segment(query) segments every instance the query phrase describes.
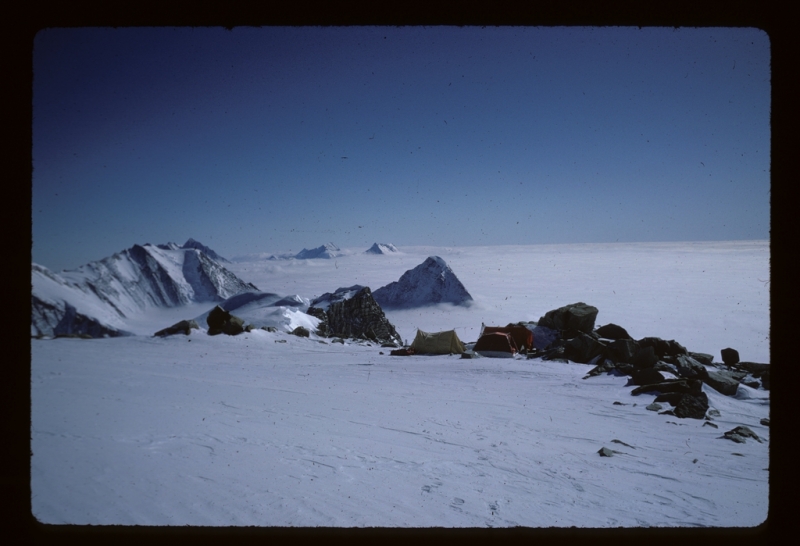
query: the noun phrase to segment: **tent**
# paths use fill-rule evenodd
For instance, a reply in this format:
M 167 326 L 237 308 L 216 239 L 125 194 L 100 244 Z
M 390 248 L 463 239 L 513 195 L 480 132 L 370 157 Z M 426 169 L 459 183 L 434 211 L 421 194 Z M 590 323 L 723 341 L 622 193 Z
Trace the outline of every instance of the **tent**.
M 483 356 L 494 357 L 502 357 L 509 358 L 514 356 L 517 352 L 516 345 L 510 334 L 502 332 L 484 333 L 478 340 L 473 348 L 473 351 Z
M 454 330 L 430 333 L 417 330 L 416 336 L 410 347 L 418 354 L 422 353 L 427 354 L 462 354 L 464 351 L 464 346 Z
M 511 324 L 505 327 L 484 326 L 480 335 L 499 332 L 509 334 L 514 341 L 516 348 L 519 352 L 526 352 L 534 347 L 533 338 L 533 332 L 524 326 L 512 325 Z

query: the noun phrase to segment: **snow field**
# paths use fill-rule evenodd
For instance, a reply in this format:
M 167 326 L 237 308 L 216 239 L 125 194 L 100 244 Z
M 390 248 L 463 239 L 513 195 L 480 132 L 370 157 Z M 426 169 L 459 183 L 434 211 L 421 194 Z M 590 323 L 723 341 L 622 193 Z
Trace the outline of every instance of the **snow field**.
M 769 429 L 758 424 L 769 412 L 767 393 L 754 390 L 744 401 L 707 391 L 712 406 L 721 411 L 718 430 L 692 419 L 680 419 L 645 410 L 653 395 L 631 396 L 624 377 L 604 376 L 582 380 L 590 366 L 533 360 L 441 357 L 389 357 L 387 349 L 357 345 L 326 344 L 281 333 L 257 331 L 232 337 L 195 332 L 189 337 L 32 340 L 32 500 L 34 516 L 47 523 L 181 525 L 490 527 L 495 526 L 752 526 L 767 518 L 768 442 L 739 444 L 718 438 L 723 432 L 743 423 L 768 440 Z M 596 453 L 602 446 L 621 452 L 608 459 Z

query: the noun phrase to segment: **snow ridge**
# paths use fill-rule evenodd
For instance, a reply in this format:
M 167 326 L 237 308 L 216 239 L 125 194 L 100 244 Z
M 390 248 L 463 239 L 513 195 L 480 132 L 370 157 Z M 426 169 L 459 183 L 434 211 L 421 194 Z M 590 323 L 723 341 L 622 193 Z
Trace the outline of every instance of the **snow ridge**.
M 230 263 L 230 261 L 221 256 L 213 250 L 198 241 L 194 240 L 193 238 L 189 238 L 183 246 L 178 248 L 189 249 L 196 249 L 201 251 L 209 257 L 214 260 L 218 262 Z M 174 244 L 173 242 L 168 244 Z
M 57 274 L 40 265 L 32 264 L 32 313 L 31 336 L 56 335 L 62 333 L 123 335 L 115 332 L 125 332 L 123 319 L 154 307 L 175 307 L 191 303 L 220 301 L 243 291 L 258 290 L 255 286 L 240 279 L 200 250 L 174 248 L 174 243 L 165 245 L 137 245 L 104 259 L 86 264 L 76 269 Z
M 405 272 L 398 281 L 389 284 L 374 291 L 373 296 L 382 307 L 391 308 L 405 308 L 416 307 L 440 303 L 452 303 L 458 305 L 468 305 L 474 300 L 466 289 L 443 259 L 437 256 L 431 256 L 418 266 Z

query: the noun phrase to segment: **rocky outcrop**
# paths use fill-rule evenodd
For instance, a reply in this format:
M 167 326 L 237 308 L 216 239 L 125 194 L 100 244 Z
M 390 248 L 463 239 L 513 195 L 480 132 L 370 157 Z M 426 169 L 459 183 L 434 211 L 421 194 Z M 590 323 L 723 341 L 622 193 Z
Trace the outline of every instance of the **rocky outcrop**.
M 602 338 L 614 340 L 631 340 L 633 339 L 624 328 L 612 323 L 596 328 L 596 333 Z
M 586 304 L 582 302 L 578 302 L 548 312 L 538 320 L 538 325 L 557 330 L 577 330 L 587 334 L 592 333 L 598 312 L 597 308 Z
M 744 426 L 738 426 L 733 429 L 725 432 L 721 438 L 729 439 L 737 443 L 745 443 L 747 438 L 751 438 L 754 439 L 760 443 L 763 443 L 762 439 L 748 427 Z
M 331 294 L 326 294 L 313 301 L 307 312 L 322 321 L 318 327 L 318 335 L 371 340 L 377 343 L 393 343 L 398 346 L 402 344 L 402 340 L 392 324 L 387 319 L 381 307 L 375 300 L 369 287 L 361 287 L 353 294 L 351 288 L 342 288 Z M 337 298 L 341 294 L 351 294 L 346 298 Z
M 218 305 L 210 312 L 207 318 L 208 327 L 208 335 L 217 335 L 223 333 L 229 335 L 237 335 L 245 331 L 244 321 L 240 318 L 233 315 Z
M 189 335 L 192 328 L 193 329 L 199 329 L 199 326 L 195 320 L 183 320 L 171 326 L 158 331 L 153 336 L 164 337 L 179 334 Z
M 410 308 L 443 303 L 449 303 L 457 305 L 467 305 L 474 301 L 472 297 L 444 260 L 437 256 L 431 256 L 418 266 L 405 272 L 398 280 L 378 289 L 374 293 L 374 298 L 384 308 Z

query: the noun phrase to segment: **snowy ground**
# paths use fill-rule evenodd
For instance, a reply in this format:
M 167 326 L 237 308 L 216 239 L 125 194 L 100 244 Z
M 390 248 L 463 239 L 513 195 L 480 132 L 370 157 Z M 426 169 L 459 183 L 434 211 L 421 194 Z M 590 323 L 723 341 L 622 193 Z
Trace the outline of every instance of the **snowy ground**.
M 341 345 L 260 330 L 234 337 L 195 334 L 161 339 L 147 335 L 178 320 L 200 315 L 207 307 L 158 312 L 130 323 L 139 336 L 96 340 L 31 340 L 32 453 L 31 480 L 33 514 L 45 523 L 185 525 L 479 527 L 753 526 L 765 521 L 768 507 L 769 429 L 759 424 L 769 413 L 769 392 L 741 387 L 737 398 L 722 396 L 705 386 L 719 428 L 646 410 L 653 395 L 631 396 L 625 377 L 603 376 L 582 380 L 589 365 L 510 359 L 388 356 L 388 350 L 355 344 Z M 265 291 L 311 297 L 357 283 L 379 288 L 434 254 L 444 258 L 477 301 L 468 310 L 449 307 L 386 313 L 404 338 L 412 339 L 415 326 L 432 331 L 456 327 L 464 342 L 475 340 L 481 325 L 536 320 L 548 310 L 581 300 L 599 308 L 598 324 L 619 323 L 637 339 L 648 335 L 677 340 L 690 350 L 715 354 L 728 345 L 739 350 L 743 360 L 769 363 L 769 251 L 768 242 L 619 245 L 568 245 L 480 248 L 401 248 L 403 254 L 388 256 L 353 255 L 331 260 L 237 262 L 230 269 Z M 738 425 L 747 425 L 765 441 L 739 444 L 718 437 Z M 612 458 L 598 456 L 601 446 L 618 451 Z

